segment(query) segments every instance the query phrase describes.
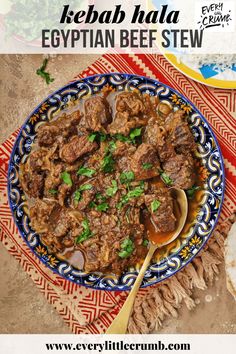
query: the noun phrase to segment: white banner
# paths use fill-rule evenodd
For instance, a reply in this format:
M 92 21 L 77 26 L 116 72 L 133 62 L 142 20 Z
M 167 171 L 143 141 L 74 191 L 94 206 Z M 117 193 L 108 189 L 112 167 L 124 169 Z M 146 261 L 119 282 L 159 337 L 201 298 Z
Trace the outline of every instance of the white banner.
M 171 51 L 179 55 L 183 54 L 236 54 L 236 0 L 213 1 L 209 0 L 109 0 L 32 0 L 28 1 L 22 0 L 0 0 L 0 53 L 82 53 L 86 54 L 93 53 L 104 53 L 110 50 L 118 52 L 140 52 L 147 51 L 151 53 L 167 52 Z
M 176 353 L 197 354 L 234 354 L 236 346 L 236 335 L 194 335 L 189 335 L 0 335 L 0 354 L 52 354 L 79 353 L 84 354 L 90 353 L 94 354 L 101 353 L 131 353 L 135 354 L 142 353 L 161 353 L 172 354 Z

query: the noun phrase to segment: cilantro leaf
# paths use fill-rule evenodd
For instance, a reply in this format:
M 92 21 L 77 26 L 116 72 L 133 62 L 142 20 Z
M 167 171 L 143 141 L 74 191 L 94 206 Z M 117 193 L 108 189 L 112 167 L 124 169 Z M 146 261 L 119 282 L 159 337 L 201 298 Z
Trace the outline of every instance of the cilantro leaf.
M 143 246 L 147 247 L 149 243 L 148 239 L 144 239 L 142 245 L 143 243 Z
M 133 171 L 128 171 L 126 172 L 122 172 L 120 176 L 120 182 L 123 184 L 128 183 L 134 180 L 135 176 Z
M 105 133 L 101 132 L 94 132 L 90 134 L 88 138 L 88 139 L 90 142 L 99 141 L 101 142 L 106 140 L 107 139 L 107 135 Z
M 108 149 L 111 153 L 115 151 L 116 147 L 116 145 L 114 141 L 110 141 L 108 144 Z
M 153 200 L 151 203 L 151 210 L 153 214 L 156 210 L 158 210 L 159 206 L 160 208 L 161 202 L 158 200 Z
M 194 186 L 186 191 L 186 193 L 190 200 L 191 199 L 192 199 L 196 191 L 200 189 L 202 187 L 198 186 L 194 185 Z
M 71 187 L 73 183 L 72 184 L 72 180 L 70 175 L 71 174 L 66 171 L 63 171 L 65 172 L 61 173 L 61 178 L 65 184 L 66 184 Z
M 96 206 L 96 210 L 102 212 L 108 211 L 106 210 L 109 209 L 109 204 L 105 202 L 103 203 L 102 203 Z
M 79 204 L 77 203 L 79 202 L 81 198 L 81 194 L 80 190 L 76 190 L 74 193 L 73 199 L 74 197 L 75 204 Z
M 143 163 L 142 167 L 144 170 L 148 170 L 152 168 L 153 168 L 153 164 L 151 163 Z
M 115 161 L 114 160 L 111 154 L 110 153 L 106 155 L 103 159 L 101 164 L 101 168 L 105 173 L 109 173 L 113 172 L 114 168 Z
M 92 177 L 96 172 L 94 169 L 90 169 L 85 167 L 81 167 L 77 172 L 77 175 L 80 175 L 88 177 Z
M 106 193 L 109 197 L 111 197 L 115 195 L 118 189 L 118 188 L 116 180 L 113 180 L 111 181 L 112 185 L 111 187 L 107 188 Z
M 49 59 L 45 58 L 42 65 L 38 70 L 37 68 L 36 74 L 40 76 L 45 80 L 47 84 L 49 84 L 54 81 L 54 78 L 51 78 L 50 74 L 47 72 L 45 72 L 46 67 L 48 62 L 48 60 Z
M 131 143 L 131 142 L 130 138 L 127 137 L 119 133 L 116 134 L 112 137 L 115 137 L 113 138 L 122 142 L 126 142 Z
M 95 133 L 91 133 L 88 138 L 88 139 L 90 142 L 94 142 L 97 136 L 97 135 L 96 131 Z
M 173 180 L 164 172 L 161 172 L 161 177 L 163 181 L 166 185 L 171 185 L 173 184 Z
M 88 220 L 86 219 L 84 220 L 83 220 L 81 224 L 84 230 L 82 232 L 76 239 L 76 242 L 77 244 L 83 242 L 89 238 L 93 236 L 93 235 L 90 229 Z
M 79 187 L 79 189 L 80 191 L 84 191 L 92 189 L 94 187 L 90 184 L 85 184 Z
M 140 137 L 142 133 L 142 129 L 140 128 L 136 128 L 132 130 L 129 135 L 132 142 L 132 143 L 136 143 L 135 139 L 138 137 Z
M 102 202 L 106 201 L 106 197 L 101 194 L 102 193 L 97 193 L 95 197 L 97 200 Z
M 140 195 L 144 192 L 143 187 L 139 186 L 136 187 L 136 188 L 128 192 L 127 195 L 129 199 L 135 197 L 137 197 L 142 196 Z
M 89 208 L 93 208 L 96 207 L 96 203 L 93 201 L 92 200 L 89 204 Z
M 90 184 L 85 184 L 81 186 L 74 192 L 74 194 L 73 198 L 74 197 L 75 204 L 76 206 L 81 199 L 82 195 L 82 193 L 80 192 L 92 189 L 94 187 Z
M 58 194 L 58 190 L 52 189 L 50 189 L 49 192 L 50 194 L 54 195 Z
M 134 245 L 133 241 L 129 238 L 126 239 L 122 242 L 120 246 L 121 250 L 118 254 L 120 258 L 128 258 L 133 252 L 135 248 Z
M 144 183 L 141 184 L 135 188 L 134 189 L 129 191 L 127 194 L 122 196 L 121 199 L 117 205 L 116 204 L 117 209 L 121 209 L 122 208 L 124 204 L 128 203 L 129 199 L 136 197 L 137 197 L 141 196 L 144 191 Z

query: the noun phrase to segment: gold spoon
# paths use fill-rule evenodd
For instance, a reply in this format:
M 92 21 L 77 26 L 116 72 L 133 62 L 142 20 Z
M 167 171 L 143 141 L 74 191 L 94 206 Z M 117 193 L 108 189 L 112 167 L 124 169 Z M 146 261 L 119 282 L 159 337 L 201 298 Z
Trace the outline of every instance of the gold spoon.
M 171 188 L 171 191 L 175 198 L 180 208 L 180 217 L 178 221 L 177 219 L 178 224 L 175 232 L 170 235 L 170 238 L 159 243 L 150 242 L 150 248 L 138 275 L 134 284 L 124 304 L 119 313 L 111 324 L 109 328 L 107 329 L 106 334 L 125 334 L 128 326 L 129 318 L 132 312 L 134 300 L 139 289 L 146 271 L 147 267 L 148 267 L 154 253 L 157 249 L 166 245 L 172 242 L 178 237 L 182 230 L 185 224 L 187 216 L 188 208 L 188 204 L 186 195 L 184 191 L 180 189 L 176 188 Z

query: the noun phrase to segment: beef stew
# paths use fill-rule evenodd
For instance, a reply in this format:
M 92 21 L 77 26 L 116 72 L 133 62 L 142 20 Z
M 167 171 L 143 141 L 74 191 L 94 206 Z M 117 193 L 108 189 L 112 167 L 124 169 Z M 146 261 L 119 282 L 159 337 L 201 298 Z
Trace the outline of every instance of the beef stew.
M 193 136 L 187 123 L 185 114 L 182 110 L 174 111 L 169 105 L 136 90 L 131 92 L 105 93 L 93 96 L 85 100 L 83 108 L 62 116 L 39 127 L 35 145 L 26 162 L 20 167 L 20 179 L 22 188 L 29 202 L 31 225 L 51 253 L 69 261 L 79 254 L 79 264 L 72 264 L 87 271 L 111 272 L 119 274 L 130 267 L 143 260 L 147 252 L 148 224 L 144 219 L 149 217 L 156 231 L 162 234 L 173 232 L 177 223 L 173 197 L 170 192 L 171 186 L 187 190 L 193 187 L 197 180 L 197 173 L 194 154 L 196 148 Z M 81 263 L 81 253 L 85 259 Z

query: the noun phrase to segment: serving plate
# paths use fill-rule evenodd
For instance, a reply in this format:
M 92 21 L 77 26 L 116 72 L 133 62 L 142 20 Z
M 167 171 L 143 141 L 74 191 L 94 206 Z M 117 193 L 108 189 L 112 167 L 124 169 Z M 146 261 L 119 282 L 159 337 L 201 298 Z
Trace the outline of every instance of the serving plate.
M 172 53 L 163 53 L 166 59 L 178 70 L 190 78 L 205 85 L 218 88 L 229 89 L 236 89 L 236 66 L 235 64 L 230 68 L 225 69 L 227 70 L 222 71 L 218 70 L 217 72 L 214 68 L 214 65 L 207 65 L 200 68 L 196 65 L 192 65 L 191 60 L 183 59 L 182 57 L 181 61 L 178 56 Z
M 200 167 L 203 190 L 197 195 L 197 204 L 193 214 L 191 222 L 178 239 L 167 247 L 159 250 L 155 263 L 149 266 L 141 287 L 152 285 L 173 275 L 191 261 L 202 248 L 210 236 L 218 219 L 224 195 L 224 171 L 223 160 L 218 143 L 209 125 L 205 119 L 193 104 L 173 89 L 162 83 L 145 77 L 129 74 L 111 73 L 113 74 L 101 74 L 85 78 L 71 83 L 63 87 L 45 99 L 27 118 L 18 136 L 10 158 L 8 174 L 8 194 L 9 202 L 15 222 L 21 235 L 32 251 L 42 262 L 54 272 L 75 283 L 96 289 L 115 290 L 129 290 L 134 282 L 140 265 L 131 268 L 119 277 L 112 274 L 104 274 L 96 272 L 90 273 L 74 268 L 67 262 L 48 252 L 47 248 L 40 240 L 39 236 L 31 227 L 26 199 L 19 182 L 19 164 L 25 162 L 32 148 L 39 127 L 59 114 L 68 111 L 89 96 L 97 93 L 109 86 L 114 90 L 118 91 L 138 89 L 143 93 L 159 96 L 160 100 L 168 102 L 173 106 L 175 110 L 180 108 L 186 111 L 190 128 L 197 144 L 196 158 Z

